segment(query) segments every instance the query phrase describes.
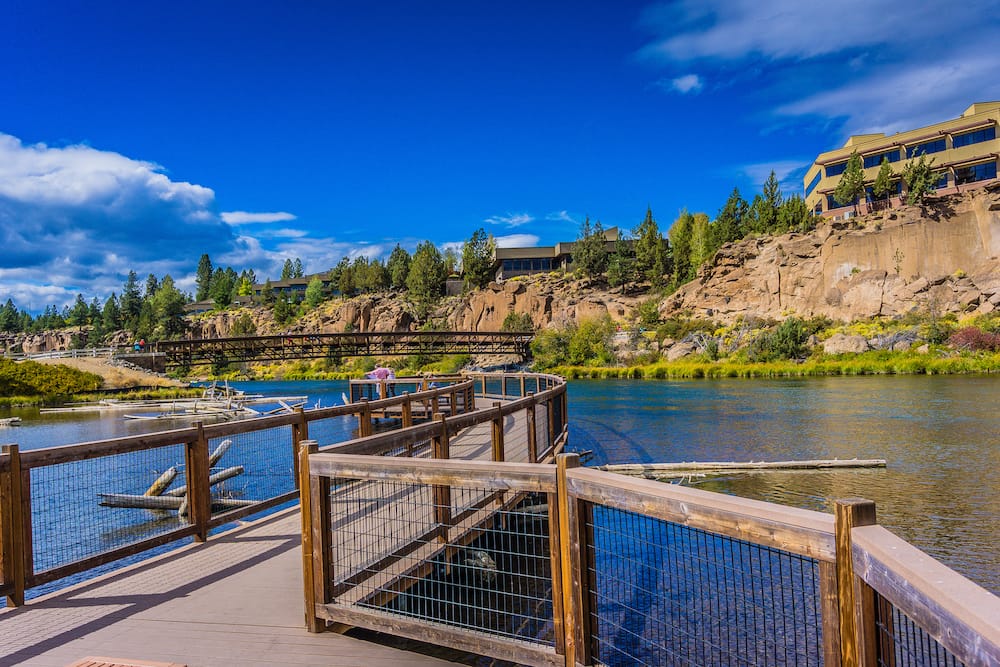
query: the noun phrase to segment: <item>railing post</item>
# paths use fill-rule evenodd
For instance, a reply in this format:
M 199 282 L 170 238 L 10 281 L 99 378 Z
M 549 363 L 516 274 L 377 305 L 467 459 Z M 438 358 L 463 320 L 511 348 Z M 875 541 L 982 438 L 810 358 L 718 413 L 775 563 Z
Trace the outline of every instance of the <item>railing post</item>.
M 555 413 L 555 402 L 556 398 L 550 395 L 550 396 L 546 402 L 548 427 L 547 428 L 548 435 L 547 450 L 554 446 L 557 430 L 556 432 Z
M 457 399 L 458 393 L 456 389 L 452 389 L 449 394 L 449 406 L 450 404 L 449 413 L 450 415 L 454 415 L 458 414 Z
M 326 630 L 326 622 L 316 615 L 316 605 L 328 603 L 330 594 L 330 542 L 331 510 L 329 501 L 330 495 L 330 478 L 311 476 L 309 455 L 318 452 L 318 442 L 311 440 L 303 441 L 299 454 L 299 462 L 301 498 L 300 504 L 305 625 L 309 632 L 318 633 Z
M 363 398 L 360 400 L 361 408 L 358 414 L 359 426 L 358 424 L 359 437 L 369 437 L 372 433 L 372 424 L 371 409 L 367 398 Z
M 190 523 L 196 527 L 196 532 L 194 538 L 196 542 L 206 542 L 208 531 L 208 525 L 211 515 L 211 492 L 209 482 L 210 473 L 208 440 L 205 434 L 202 421 L 193 424 L 197 430 L 197 435 L 194 440 L 186 443 L 185 452 L 188 518 Z
M 439 540 L 446 543 L 448 527 L 451 523 L 451 488 L 447 485 L 434 485 L 433 489 L 434 511 L 435 521 L 438 525 Z M 450 459 L 450 444 L 446 416 L 439 413 L 434 413 L 434 420 L 439 422 L 441 426 L 440 433 L 432 437 L 432 455 L 434 459 Z
M 536 416 L 536 402 L 534 399 L 534 392 L 527 395 L 532 399 L 526 411 L 527 421 L 528 455 L 528 463 L 537 463 L 537 439 Z
M 493 406 L 496 411 L 496 415 L 492 421 L 492 457 L 494 461 L 500 462 L 504 461 L 504 432 L 503 425 L 504 419 L 502 411 L 502 403 L 498 401 L 493 403 Z
M 0 579 L 3 583 L 12 585 L 12 589 L 6 596 L 7 605 L 11 607 L 24 605 L 25 596 L 25 585 L 27 573 L 25 555 L 30 547 L 30 541 L 25 541 L 23 502 L 23 478 L 18 444 L 3 445 L 2 455 L 8 462 L 8 471 L 0 474 L 0 571 L 2 575 Z
M 567 667 L 578 665 L 590 665 L 592 661 L 591 651 L 592 637 L 590 612 L 591 592 L 585 553 L 589 552 L 588 529 L 589 506 L 570 496 L 567 480 L 567 469 L 579 467 L 579 456 L 574 453 L 560 455 L 556 458 L 557 468 L 557 495 L 561 585 L 565 655 Z
M 864 499 L 853 498 L 835 501 L 836 568 L 839 615 L 841 667 L 876 667 L 874 594 L 871 588 L 854 574 L 851 530 L 856 527 L 876 524 L 875 503 Z
M 294 481 L 295 487 L 298 491 L 300 488 L 299 461 L 299 453 L 302 442 L 308 439 L 308 422 L 303 408 L 298 406 L 295 411 L 300 421 L 292 424 L 292 450 Z
M 524 374 L 520 374 L 520 396 L 523 397 L 526 395 L 526 379 Z

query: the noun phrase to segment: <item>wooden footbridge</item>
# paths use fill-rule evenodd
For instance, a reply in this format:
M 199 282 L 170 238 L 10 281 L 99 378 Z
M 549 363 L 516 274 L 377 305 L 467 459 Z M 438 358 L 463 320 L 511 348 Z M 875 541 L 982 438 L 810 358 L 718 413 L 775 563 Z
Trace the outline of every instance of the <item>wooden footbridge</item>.
M 474 375 L 397 396 L 379 383 L 380 398 L 306 412 L 102 442 L 22 452 L 8 445 L 0 456 L 0 590 L 14 606 L 24 604 L 24 589 L 184 537 L 206 541 L 209 530 L 301 496 L 300 512 L 289 511 L 111 576 L 0 613 L 0 664 L 63 665 L 86 654 L 123 655 L 190 665 L 442 664 L 425 656 L 402 657 L 381 645 L 363 645 L 337 633 L 356 627 L 528 665 L 770 665 L 898 667 L 1000 666 L 1000 600 L 877 525 L 873 504 L 856 499 L 837 502 L 835 516 L 582 468 L 576 455 L 561 453 L 568 439 L 566 386 L 559 377 L 540 375 Z M 158 465 L 155 452 L 184 459 L 192 524 L 148 520 L 110 529 L 104 507 L 59 514 L 59 531 L 38 530 L 48 507 L 66 508 L 66 475 L 72 475 L 76 499 L 119 484 L 129 466 L 145 471 Z M 208 455 L 223 438 L 233 441 L 226 456 L 240 456 L 249 480 L 275 476 L 277 484 L 240 490 L 257 505 L 212 515 Z M 330 434 L 346 419 L 357 420 L 356 437 L 340 443 Z M 394 416 L 395 430 L 375 422 L 376 415 Z
M 408 331 L 404 332 L 381 332 L 298 334 L 164 341 L 155 344 L 155 352 L 164 354 L 167 367 L 187 367 L 199 363 L 270 362 L 311 359 L 370 356 L 377 357 L 415 355 L 456 354 L 512 354 L 527 357 L 530 353 L 529 345 L 533 337 L 531 332 L 486 332 Z

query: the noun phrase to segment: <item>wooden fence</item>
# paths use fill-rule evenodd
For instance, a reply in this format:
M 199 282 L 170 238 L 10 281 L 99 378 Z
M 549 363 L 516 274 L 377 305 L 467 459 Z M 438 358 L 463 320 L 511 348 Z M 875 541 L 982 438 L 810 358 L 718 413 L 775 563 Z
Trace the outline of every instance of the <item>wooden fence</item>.
M 345 405 L 214 425 L 195 424 L 190 427 L 142 435 L 40 449 L 22 451 L 15 443 L 0 448 L 0 595 L 6 596 L 8 606 L 24 604 L 26 590 L 188 537 L 200 542 L 206 540 L 211 529 L 297 499 L 299 444 L 309 437 L 310 426 L 331 419 L 351 417 L 358 419 L 357 433 L 363 438 L 372 434 L 375 416 L 396 410 L 403 427 L 410 427 L 423 412 L 439 412 L 459 417 L 475 410 L 475 388 L 487 386 L 492 375 L 444 378 L 440 387 L 371 401 L 363 400 Z M 109 509 L 97 509 L 97 493 L 115 489 L 106 487 L 109 479 L 168 465 L 178 459 L 183 461 L 189 522 L 152 522 L 148 530 L 130 530 L 100 525 Z M 241 436 L 251 440 L 266 440 L 270 448 L 255 455 L 281 458 L 289 472 L 285 487 L 217 513 L 211 490 L 210 442 Z M 35 522 L 50 516 L 58 525 L 41 540 Z M 77 514 L 68 513 L 66 507 L 86 507 L 89 511 Z M 58 539 L 66 544 L 48 544 Z
M 382 445 L 344 448 L 337 453 L 303 449 L 300 471 L 309 509 L 303 512 L 306 621 L 312 631 L 323 631 L 328 623 L 362 627 L 529 665 L 625 664 L 893 666 L 1000 665 L 1000 599 L 875 524 L 874 504 L 856 499 L 838 501 L 831 515 L 578 467 L 577 454 L 560 454 L 557 466 L 504 462 L 499 455 L 489 462 L 373 458 Z M 499 562 L 513 544 L 527 543 L 521 522 L 541 509 L 547 526 L 545 559 L 537 550 L 520 554 L 534 563 L 547 562 L 546 586 L 531 593 L 530 604 L 511 609 L 506 590 L 520 590 L 529 578 L 514 558 L 505 558 L 506 568 L 484 577 L 487 562 Z M 393 521 L 419 528 L 412 543 L 387 538 Z M 465 493 L 470 509 L 459 515 L 453 497 Z M 351 593 L 366 580 L 372 582 L 361 595 Z M 434 581 L 422 586 L 414 578 L 419 574 Z M 474 513 L 488 507 L 494 518 Z

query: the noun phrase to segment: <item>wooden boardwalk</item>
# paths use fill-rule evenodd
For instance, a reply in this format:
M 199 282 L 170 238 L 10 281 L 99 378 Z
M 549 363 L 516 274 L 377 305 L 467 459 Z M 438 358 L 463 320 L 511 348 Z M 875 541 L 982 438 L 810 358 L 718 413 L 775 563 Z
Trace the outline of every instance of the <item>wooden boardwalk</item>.
M 250 523 L 201 544 L 188 545 L 163 555 L 32 601 L 24 607 L 0 610 L 0 665 L 63 666 L 90 655 L 201 666 L 232 665 L 263 667 L 283 665 L 364 665 L 368 667 L 405 664 L 411 666 L 452 664 L 436 658 L 412 653 L 332 633 L 309 634 L 304 627 L 300 517 L 296 508 Z M 451 439 L 451 458 L 488 460 L 491 456 L 490 423 L 478 425 Z M 527 460 L 527 419 L 521 414 L 505 418 L 504 433 L 508 460 Z M 548 428 L 545 409 L 536 409 L 538 433 Z

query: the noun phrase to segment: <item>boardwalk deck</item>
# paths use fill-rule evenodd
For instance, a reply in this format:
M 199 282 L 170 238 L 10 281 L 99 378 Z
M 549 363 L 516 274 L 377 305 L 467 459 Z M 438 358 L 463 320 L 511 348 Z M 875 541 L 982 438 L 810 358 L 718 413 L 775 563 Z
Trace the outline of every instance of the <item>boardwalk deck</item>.
M 191 667 L 239 664 L 254 667 L 289 665 L 444 665 L 449 662 L 331 633 L 309 634 L 303 624 L 299 511 L 289 510 L 249 524 L 202 544 L 189 546 L 32 601 L 26 607 L 0 610 L 0 665 L 62 666 L 93 655 L 187 664 Z M 451 439 L 451 458 L 490 459 L 490 424 L 482 424 Z M 527 421 L 523 414 L 505 418 L 504 429 L 508 460 L 527 461 Z M 546 410 L 538 408 L 536 428 L 540 434 L 547 428 Z M 399 532 L 386 516 L 386 533 Z M 470 498 L 454 498 L 456 503 L 466 505 Z

